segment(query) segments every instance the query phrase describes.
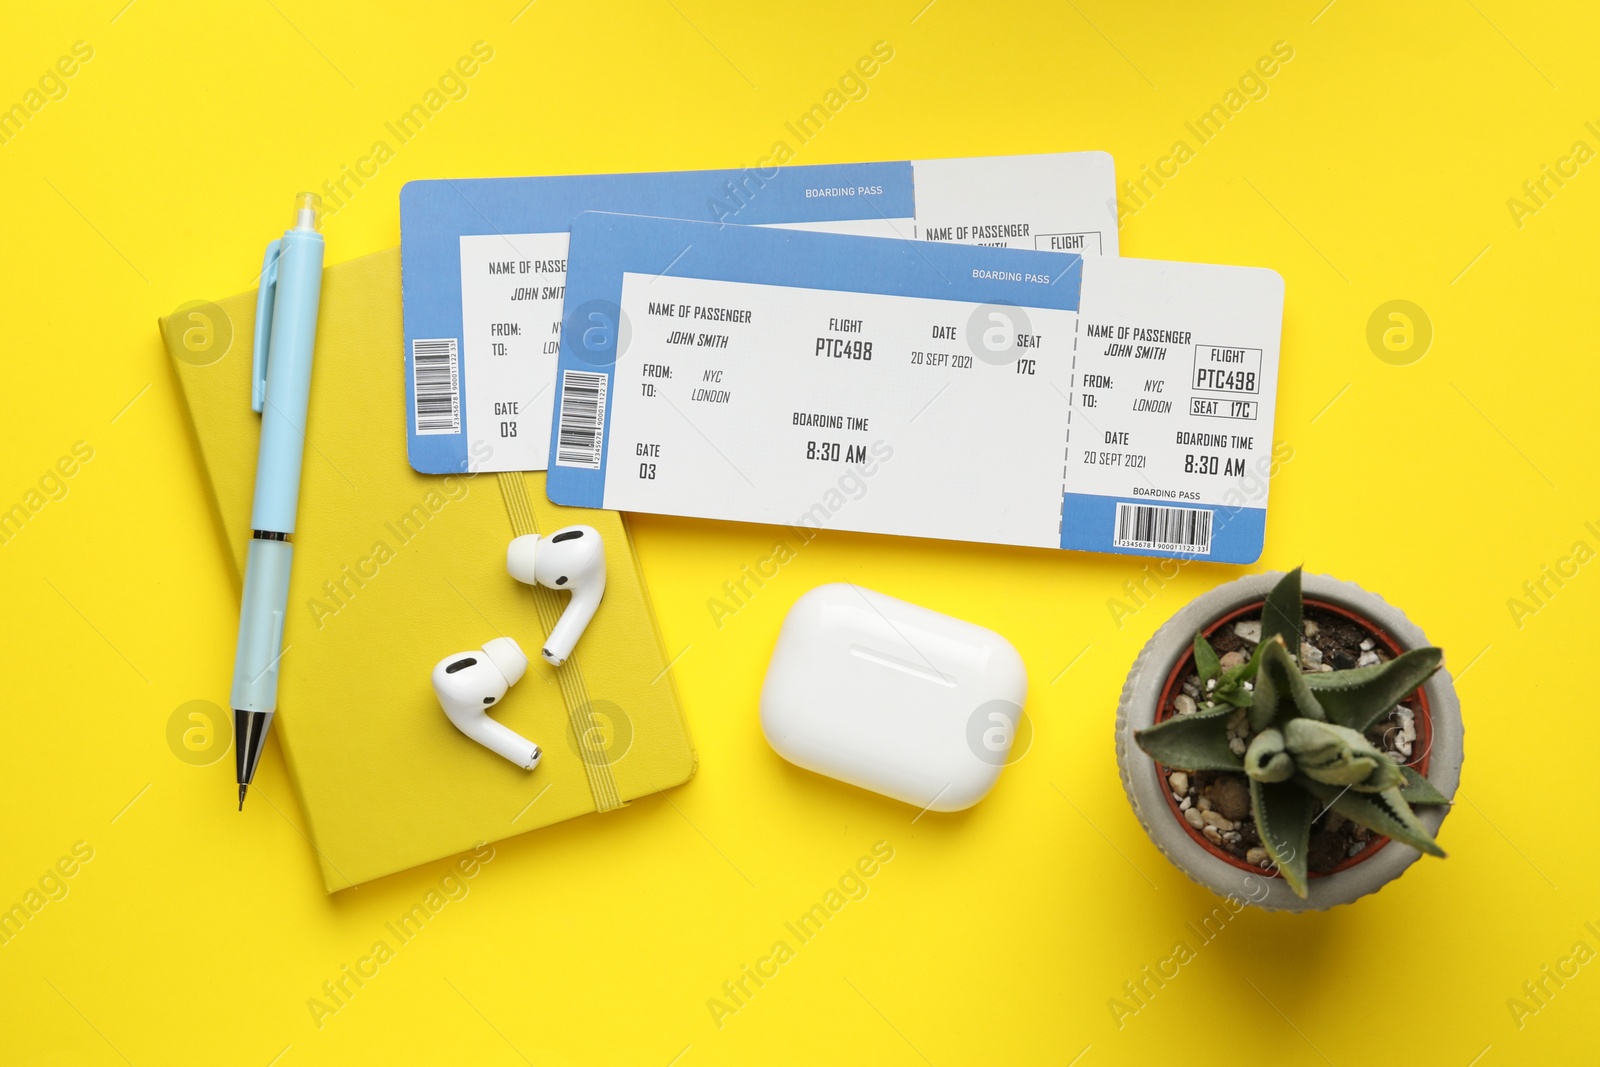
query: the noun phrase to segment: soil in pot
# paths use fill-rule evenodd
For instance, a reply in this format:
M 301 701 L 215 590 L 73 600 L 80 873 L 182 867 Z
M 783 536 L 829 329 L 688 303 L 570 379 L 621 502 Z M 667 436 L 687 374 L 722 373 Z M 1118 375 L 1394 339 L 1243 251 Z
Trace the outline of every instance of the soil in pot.
M 1167 783 L 1169 806 L 1200 845 L 1238 866 L 1269 870 L 1272 865 L 1256 831 L 1247 778 L 1240 772 L 1178 771 L 1158 765 Z M 1306 599 L 1299 661 L 1304 672 L 1329 671 L 1385 663 L 1403 651 L 1390 636 L 1337 607 Z M 1312 823 L 1307 867 L 1312 876 L 1331 873 L 1360 862 L 1388 843 L 1388 839 L 1327 810 Z M 1425 699 L 1419 690 L 1374 724 L 1366 736 L 1394 759 L 1426 775 L 1430 725 Z M 1261 604 L 1239 610 L 1210 625 L 1205 634 L 1226 668 L 1249 660 L 1259 640 Z M 1203 701 L 1192 654 L 1181 659 L 1168 677 L 1155 721 L 1193 712 Z M 1243 708 L 1230 725 L 1231 745 L 1242 756 L 1249 735 Z

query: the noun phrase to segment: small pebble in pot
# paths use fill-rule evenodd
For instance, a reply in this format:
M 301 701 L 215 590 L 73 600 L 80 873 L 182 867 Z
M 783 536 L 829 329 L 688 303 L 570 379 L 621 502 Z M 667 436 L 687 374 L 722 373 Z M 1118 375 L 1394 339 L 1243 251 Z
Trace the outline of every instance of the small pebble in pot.
M 1234 668 L 1242 665 L 1247 662 L 1247 658 L 1241 653 L 1236 651 L 1232 651 L 1224 654 L 1220 657 L 1220 666 L 1225 670 Z
M 1234 623 L 1234 631 L 1237 636 L 1244 640 L 1253 644 L 1259 643 L 1261 638 L 1262 624 L 1260 620 L 1242 620 Z
M 1172 771 L 1167 778 L 1173 792 L 1181 796 L 1188 793 L 1189 781 L 1188 774 L 1183 771 Z
M 1230 751 L 1237 755 L 1244 756 L 1248 746 L 1242 738 L 1236 737 L 1229 740 Z
M 1246 861 L 1252 865 L 1264 867 L 1269 864 L 1270 858 L 1266 850 L 1262 847 L 1257 846 L 1249 849 L 1246 855 Z
M 1211 800 L 1206 796 L 1202 795 L 1197 802 L 1198 808 L 1202 811 L 1207 811 L 1211 810 L 1213 806 Z
M 1221 831 L 1232 830 L 1235 824 L 1216 810 L 1210 810 L 1202 813 L 1202 819 L 1205 824 L 1216 828 Z
M 1362 651 L 1372 651 L 1376 646 L 1371 638 L 1361 640 L 1359 647 Z
M 1380 661 L 1376 652 L 1369 650 L 1363 652 L 1357 661 L 1356 666 L 1361 667 L 1369 666 L 1378 664 Z
M 1206 839 L 1219 846 L 1223 843 L 1221 835 L 1219 831 L 1214 827 L 1208 825 L 1203 828 L 1202 832 Z
M 1178 714 L 1183 715 L 1193 714 L 1197 709 L 1196 701 L 1192 697 L 1187 694 L 1181 694 L 1174 700 L 1175 708 Z
M 1195 808 L 1189 808 L 1184 811 L 1185 820 L 1196 829 L 1200 829 L 1204 824 L 1199 810 Z
M 1214 807 L 1223 815 L 1231 820 L 1242 820 L 1249 814 L 1250 808 L 1249 788 L 1238 777 L 1220 777 L 1208 787 L 1208 795 Z
M 1320 630 L 1318 623 L 1313 620 L 1308 619 L 1303 622 L 1303 628 L 1305 636 L 1309 638 L 1317 636 Z

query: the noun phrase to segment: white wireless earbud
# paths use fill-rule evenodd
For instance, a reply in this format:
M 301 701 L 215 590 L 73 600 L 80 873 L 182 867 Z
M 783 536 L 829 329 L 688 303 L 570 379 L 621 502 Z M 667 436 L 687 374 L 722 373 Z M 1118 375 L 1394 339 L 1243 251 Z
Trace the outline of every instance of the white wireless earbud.
M 488 712 L 523 675 L 528 667 L 528 659 L 514 640 L 507 636 L 490 640 L 479 652 L 467 651 L 448 656 L 437 664 L 432 673 L 432 685 L 448 718 L 464 734 L 524 769 L 533 770 L 541 760 L 541 748 L 489 716 Z
M 546 537 L 535 534 L 519 536 L 510 543 L 507 552 L 507 568 L 512 577 L 522 582 L 571 591 L 570 602 L 541 648 L 542 657 L 553 666 L 560 666 L 571 654 L 575 645 L 596 612 L 604 592 L 606 575 L 604 544 L 598 532 L 590 526 L 576 525 L 558 530 Z

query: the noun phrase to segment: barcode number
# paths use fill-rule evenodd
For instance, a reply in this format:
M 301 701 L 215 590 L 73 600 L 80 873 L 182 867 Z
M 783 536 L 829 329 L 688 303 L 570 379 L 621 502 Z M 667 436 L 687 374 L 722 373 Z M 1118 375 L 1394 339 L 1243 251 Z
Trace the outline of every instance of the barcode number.
M 1202 554 L 1210 554 L 1214 511 L 1202 509 L 1117 503 L 1113 543 L 1115 547 Z
M 563 372 L 556 462 L 559 466 L 600 469 L 603 449 L 603 433 L 608 377 L 603 373 L 568 370 Z
M 417 339 L 412 342 L 412 357 L 415 429 L 418 436 L 460 433 L 459 363 L 457 338 Z

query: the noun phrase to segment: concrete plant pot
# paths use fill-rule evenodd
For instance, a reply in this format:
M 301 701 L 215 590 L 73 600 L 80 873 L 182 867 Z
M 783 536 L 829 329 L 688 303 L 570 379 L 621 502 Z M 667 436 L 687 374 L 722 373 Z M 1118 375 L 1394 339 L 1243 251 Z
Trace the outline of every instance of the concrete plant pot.
M 1133 734 L 1156 723 L 1180 679 L 1192 668 L 1192 643 L 1197 630 L 1210 635 L 1234 620 L 1256 612 L 1283 572 L 1269 572 L 1236 579 L 1195 599 L 1157 630 L 1136 658 L 1122 692 L 1116 723 L 1116 751 L 1122 782 L 1135 814 L 1155 845 L 1186 875 L 1220 895 L 1233 896 L 1267 910 L 1316 911 L 1346 903 L 1384 887 L 1421 856 L 1415 849 L 1381 837 L 1329 872 L 1309 875 L 1309 899 L 1301 900 L 1276 873 L 1249 864 L 1214 846 L 1184 820 L 1168 787 L 1167 770 L 1138 747 Z M 1463 759 L 1463 730 L 1459 701 L 1450 674 L 1442 667 L 1423 684 L 1417 698 L 1417 754 L 1409 762 L 1446 797 L 1454 800 Z M 1303 575 L 1302 597 L 1308 611 L 1319 608 L 1349 618 L 1369 630 L 1391 656 L 1429 644 L 1423 632 L 1395 607 L 1359 586 L 1327 576 Z M 1449 805 L 1418 806 L 1416 816 L 1436 836 Z

